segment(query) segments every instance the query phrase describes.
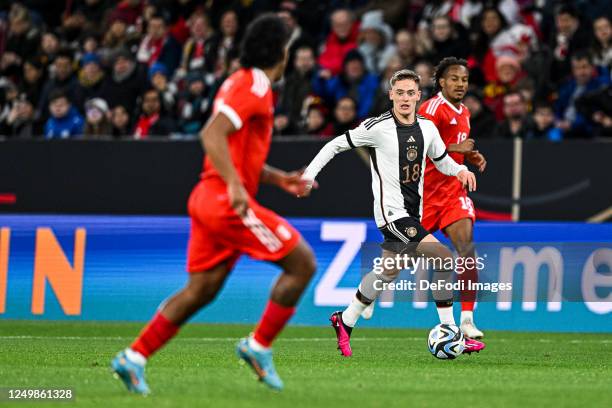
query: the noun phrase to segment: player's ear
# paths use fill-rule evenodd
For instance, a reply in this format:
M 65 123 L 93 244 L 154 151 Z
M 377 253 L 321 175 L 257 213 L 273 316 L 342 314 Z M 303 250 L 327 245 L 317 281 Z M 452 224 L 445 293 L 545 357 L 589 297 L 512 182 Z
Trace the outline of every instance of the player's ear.
M 392 93 L 393 93 L 392 89 L 389 89 L 388 93 L 389 99 L 390 100 L 392 100 Z
M 419 89 L 417 92 L 417 101 L 420 101 L 422 96 L 422 91 Z

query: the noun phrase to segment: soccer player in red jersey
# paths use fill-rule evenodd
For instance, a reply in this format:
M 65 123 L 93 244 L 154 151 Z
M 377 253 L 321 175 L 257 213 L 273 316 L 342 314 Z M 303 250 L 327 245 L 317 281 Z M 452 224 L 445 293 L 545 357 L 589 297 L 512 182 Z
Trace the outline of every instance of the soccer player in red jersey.
M 469 138 L 470 128 L 470 114 L 468 109 L 462 102 L 468 88 L 469 74 L 466 60 L 448 57 L 440 62 L 435 71 L 435 85 L 440 91 L 421 105 L 419 114 L 432 121 L 437 127 L 451 157 L 459 164 L 463 164 L 465 159 L 483 172 L 486 166 L 486 161 L 483 155 L 474 148 L 474 140 Z M 456 179 L 447 177 L 436 169 L 431 160 L 427 159 L 424 180 L 424 203 L 422 224 L 430 233 L 440 229 L 449 237 L 459 256 L 472 259 L 475 255 L 473 239 L 473 224 L 475 220 L 474 206 L 465 189 Z M 476 291 L 467 289 L 461 292 L 461 330 L 469 337 L 478 339 L 483 337 L 483 333 L 475 326 L 473 314 Z M 472 267 L 459 276 L 467 287 L 468 282 L 477 282 L 477 271 Z
M 130 347 L 119 353 L 112 363 L 113 370 L 123 381 L 130 391 L 145 394 L 149 392 L 144 376 L 144 366 L 148 358 L 176 335 L 181 325 L 216 296 L 240 255 L 247 254 L 254 258 L 275 263 L 284 270 L 273 287 L 269 301 L 253 334 L 237 343 L 238 358 L 245 360 L 263 382 L 273 389 L 280 390 L 283 384 L 274 367 L 270 346 L 293 314 L 296 304 L 315 271 L 315 258 L 309 246 L 287 221 L 254 200 L 260 182 L 275 184 L 292 194 L 299 195 L 306 187 L 298 172 L 286 173 L 265 164 L 270 145 L 273 125 L 273 100 L 271 83 L 281 78 L 286 64 L 288 32 L 282 20 L 270 13 L 256 18 L 248 27 L 241 48 L 241 68 L 225 81 L 215 99 L 213 115 L 200 134 L 206 153 L 201 180 L 192 192 L 188 204 L 191 226 L 187 264 L 189 279 L 185 287 L 162 304 L 153 318 Z

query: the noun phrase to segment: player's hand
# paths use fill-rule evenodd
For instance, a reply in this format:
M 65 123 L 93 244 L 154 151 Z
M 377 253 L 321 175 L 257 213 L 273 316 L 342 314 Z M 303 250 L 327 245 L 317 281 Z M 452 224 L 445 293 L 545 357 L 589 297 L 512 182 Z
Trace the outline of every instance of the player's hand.
M 472 192 L 476 190 L 476 179 L 474 173 L 471 172 L 467 170 L 462 170 L 457 174 L 457 178 L 461 183 L 464 188 L 468 187 L 468 191 Z
M 467 139 L 455 145 L 455 147 L 453 151 L 458 153 L 465 154 L 472 152 L 475 144 L 474 139 Z
M 236 212 L 241 217 L 245 216 L 248 208 L 248 193 L 240 181 L 228 184 L 228 193 L 229 201 L 231 206 Z
M 478 167 L 478 169 L 481 173 L 485 170 L 487 162 L 483 155 L 479 152 L 479 151 L 475 150 L 466 154 L 465 156 L 469 163 L 473 164 L 474 166 Z
M 309 180 L 302 178 L 304 170 L 290 172 L 285 175 L 281 180 L 280 187 L 287 192 L 297 197 L 304 197 L 308 196 L 312 188 L 318 188 L 318 183 L 313 180 Z

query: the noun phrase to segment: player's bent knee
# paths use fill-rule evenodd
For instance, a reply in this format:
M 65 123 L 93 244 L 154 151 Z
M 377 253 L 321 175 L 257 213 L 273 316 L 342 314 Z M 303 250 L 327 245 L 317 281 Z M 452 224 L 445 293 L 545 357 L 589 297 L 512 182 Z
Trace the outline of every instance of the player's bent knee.
M 298 275 L 309 280 L 314 274 L 317 267 L 315 255 L 309 245 L 303 240 L 301 240 L 297 247 L 286 257 L 282 260 L 279 263 L 287 273 Z

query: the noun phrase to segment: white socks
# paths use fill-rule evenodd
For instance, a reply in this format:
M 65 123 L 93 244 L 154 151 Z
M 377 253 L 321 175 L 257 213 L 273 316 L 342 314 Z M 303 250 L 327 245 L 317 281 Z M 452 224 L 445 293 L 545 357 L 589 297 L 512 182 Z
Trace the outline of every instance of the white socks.
M 355 297 L 354 297 L 348 307 L 342 313 L 342 320 L 346 325 L 350 327 L 354 327 L 358 319 L 363 311 L 365 310 L 368 305 L 364 304 Z
M 453 307 L 451 306 L 449 307 L 437 307 L 437 310 L 441 324 L 455 325 L 455 322 L 453 314 Z
M 462 311 L 461 313 L 461 317 L 460 319 L 462 323 L 467 320 L 469 320 L 473 322 L 473 311 Z
M 147 361 L 147 358 L 145 357 L 140 353 L 131 349 L 132 348 L 127 348 L 125 351 L 126 357 L 133 363 L 144 367 Z
M 248 339 L 248 343 L 251 348 L 252 349 L 257 352 L 260 352 L 268 350 L 268 347 L 266 347 L 262 345 L 254 339 L 255 338 L 251 335 Z

